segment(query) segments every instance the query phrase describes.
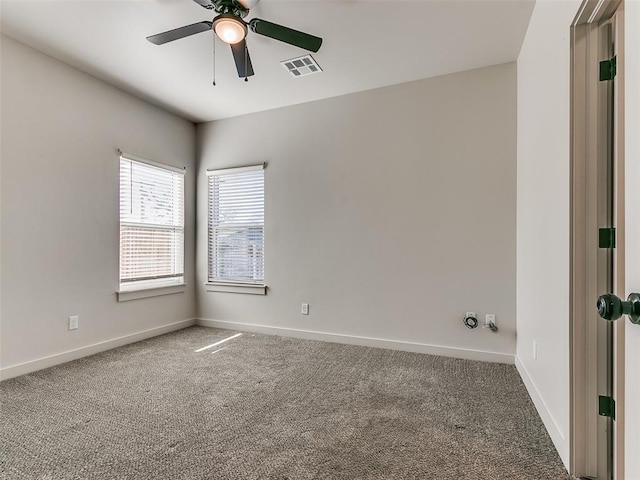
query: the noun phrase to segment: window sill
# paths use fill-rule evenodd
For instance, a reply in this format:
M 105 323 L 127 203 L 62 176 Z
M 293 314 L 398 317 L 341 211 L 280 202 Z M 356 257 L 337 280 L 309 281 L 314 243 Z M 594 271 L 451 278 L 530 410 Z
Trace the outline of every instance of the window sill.
M 168 285 L 147 287 L 127 290 L 121 290 L 117 292 L 118 302 L 121 302 L 146 298 L 160 296 L 185 292 L 187 284 L 174 284 Z
M 267 285 L 249 284 L 219 283 L 206 283 L 206 291 L 209 292 L 236 293 L 243 294 L 266 295 Z

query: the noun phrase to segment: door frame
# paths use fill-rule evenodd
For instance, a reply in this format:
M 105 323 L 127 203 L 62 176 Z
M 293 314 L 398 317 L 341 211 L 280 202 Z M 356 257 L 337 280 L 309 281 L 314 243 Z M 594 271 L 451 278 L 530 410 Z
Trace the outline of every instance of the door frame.
M 612 223 L 617 229 L 616 247 L 613 251 L 614 273 L 612 292 L 624 298 L 624 148 L 623 35 L 623 0 L 584 0 L 571 27 L 571 115 L 570 210 L 571 214 L 570 245 L 571 252 L 570 281 L 570 470 L 573 475 L 582 476 L 594 475 L 598 470 L 597 425 L 597 377 L 599 357 L 592 352 L 598 352 L 598 318 L 595 307 L 596 298 L 599 293 L 596 272 L 599 260 L 597 230 L 604 225 L 598 225 L 598 203 L 599 181 L 598 158 L 602 153 L 603 144 L 601 118 L 597 107 L 601 90 L 597 74 L 601 46 L 598 34 L 599 25 L 613 17 L 616 35 L 615 42 L 619 68 L 613 87 L 614 93 L 615 128 L 612 136 L 614 169 L 612 178 L 614 190 Z M 615 322 L 613 329 L 613 395 L 616 401 L 616 419 L 613 423 L 612 445 L 613 455 L 611 469 L 614 480 L 624 479 L 624 336 L 625 320 Z

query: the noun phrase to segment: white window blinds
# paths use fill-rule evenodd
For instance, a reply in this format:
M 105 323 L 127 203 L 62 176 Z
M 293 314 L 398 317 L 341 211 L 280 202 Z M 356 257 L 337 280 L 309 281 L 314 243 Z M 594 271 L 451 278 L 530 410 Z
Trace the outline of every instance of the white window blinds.
M 245 167 L 208 172 L 209 178 L 209 264 L 208 274 L 210 282 L 231 282 L 264 284 L 264 170 L 263 165 L 253 167 Z
M 138 286 L 183 283 L 184 269 L 184 172 L 170 167 L 165 168 L 121 156 L 120 161 L 120 289 L 126 289 Z

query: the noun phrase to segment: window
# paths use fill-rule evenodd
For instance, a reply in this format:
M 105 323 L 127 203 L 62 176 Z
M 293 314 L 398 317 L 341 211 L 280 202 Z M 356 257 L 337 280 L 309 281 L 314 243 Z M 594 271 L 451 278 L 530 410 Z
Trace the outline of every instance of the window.
M 208 241 L 209 253 L 208 280 L 214 282 L 264 285 L 264 165 L 209 171 L 209 237 Z
M 120 156 L 120 265 L 119 282 L 121 291 L 162 287 L 184 283 L 184 170 Z

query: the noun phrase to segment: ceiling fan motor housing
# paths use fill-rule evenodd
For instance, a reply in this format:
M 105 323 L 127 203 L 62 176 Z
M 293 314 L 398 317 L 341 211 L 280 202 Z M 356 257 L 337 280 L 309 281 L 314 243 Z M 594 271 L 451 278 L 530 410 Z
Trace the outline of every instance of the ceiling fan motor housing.
M 249 9 L 245 7 L 240 3 L 236 0 L 211 0 L 213 5 L 213 9 L 220 14 L 232 15 L 236 17 L 244 18 L 249 12 Z

